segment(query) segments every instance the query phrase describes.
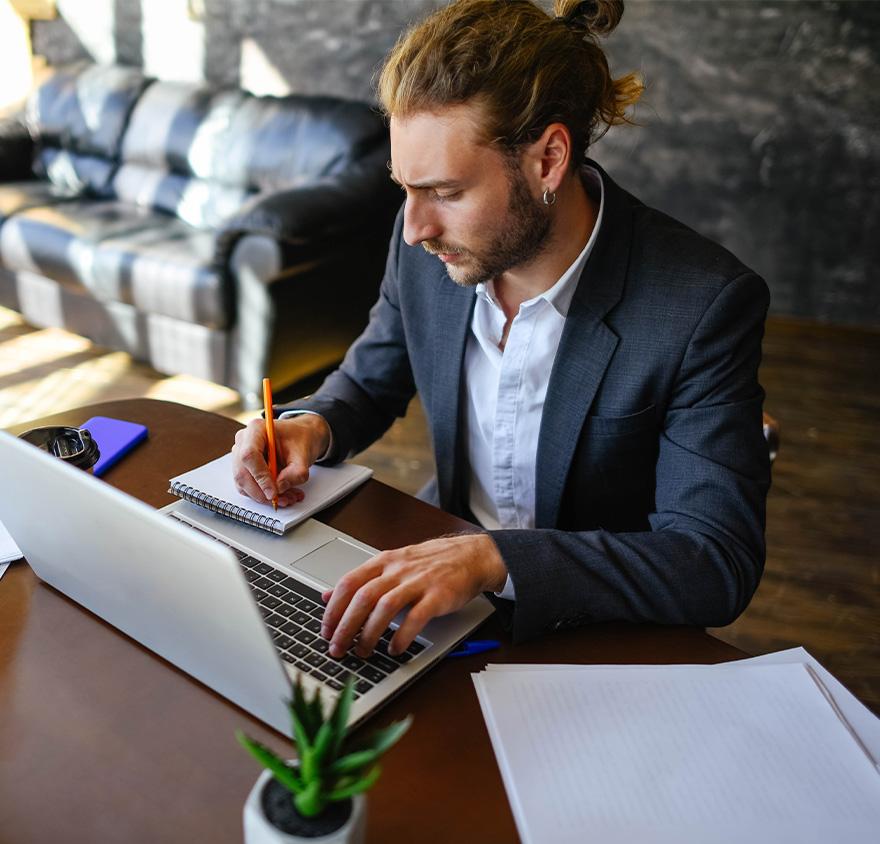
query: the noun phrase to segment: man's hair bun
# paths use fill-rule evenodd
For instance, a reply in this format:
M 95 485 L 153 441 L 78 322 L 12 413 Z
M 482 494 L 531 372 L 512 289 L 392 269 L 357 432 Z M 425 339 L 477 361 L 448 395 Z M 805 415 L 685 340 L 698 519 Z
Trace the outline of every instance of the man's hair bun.
M 555 0 L 555 11 L 557 18 L 562 19 L 569 28 L 594 36 L 607 36 L 615 29 L 622 17 L 624 9 L 623 0 Z

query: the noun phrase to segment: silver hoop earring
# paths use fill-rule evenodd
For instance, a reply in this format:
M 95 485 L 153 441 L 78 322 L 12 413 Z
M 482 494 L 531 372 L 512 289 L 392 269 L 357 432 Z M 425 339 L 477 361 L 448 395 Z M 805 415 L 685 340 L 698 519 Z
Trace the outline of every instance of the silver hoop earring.
M 551 192 L 549 189 L 545 189 L 543 193 L 543 203 L 547 206 L 551 206 L 555 204 L 557 198 L 555 192 Z

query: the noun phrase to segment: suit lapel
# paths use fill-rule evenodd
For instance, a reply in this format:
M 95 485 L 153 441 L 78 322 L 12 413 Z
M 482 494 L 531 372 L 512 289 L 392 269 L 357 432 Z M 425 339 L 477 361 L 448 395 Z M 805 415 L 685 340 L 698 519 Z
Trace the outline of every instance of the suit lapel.
M 598 166 L 590 162 L 601 173 L 605 194 L 605 208 L 598 238 L 580 279 L 568 313 L 550 378 L 542 416 L 536 464 L 536 502 L 535 523 L 537 528 L 551 528 L 556 526 L 563 493 L 573 455 L 585 420 L 618 343 L 618 336 L 604 323 L 604 317 L 622 296 L 631 243 L 632 221 L 627 196 Z
M 474 290 L 460 287 L 454 283 L 443 273 L 437 281 L 438 296 L 433 331 L 435 337 L 431 408 L 439 500 L 442 508 L 455 513 L 462 512 L 460 497 L 460 479 L 462 475 L 462 462 L 467 456 L 462 452 L 461 433 L 459 423 L 464 354 L 475 298 Z

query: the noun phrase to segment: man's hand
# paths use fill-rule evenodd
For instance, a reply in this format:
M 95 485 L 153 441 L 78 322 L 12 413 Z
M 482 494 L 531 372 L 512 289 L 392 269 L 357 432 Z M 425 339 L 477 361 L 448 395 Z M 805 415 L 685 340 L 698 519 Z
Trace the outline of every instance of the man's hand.
M 273 483 L 266 460 L 268 443 L 265 421 L 261 419 L 252 420 L 246 427 L 237 432 L 232 450 L 234 479 L 239 492 L 259 502 L 270 502 L 277 495 L 279 506 L 284 507 L 302 500 L 304 494 L 296 487 L 308 481 L 310 466 L 325 453 L 329 443 L 330 433 L 328 424 L 322 417 L 312 414 L 305 414 L 284 420 L 275 420 L 275 435 L 279 468 L 277 486 Z
M 363 657 L 369 655 L 393 618 L 408 606 L 408 612 L 390 642 L 389 653 L 395 655 L 403 652 L 431 619 L 457 610 L 482 591 L 501 591 L 506 580 L 507 569 L 493 540 L 486 533 L 441 538 L 380 553 L 341 578 L 334 589 L 324 593 L 322 598 L 327 602 L 320 635 L 331 641 L 330 655 L 338 658 L 344 654 L 358 637 L 356 652 Z

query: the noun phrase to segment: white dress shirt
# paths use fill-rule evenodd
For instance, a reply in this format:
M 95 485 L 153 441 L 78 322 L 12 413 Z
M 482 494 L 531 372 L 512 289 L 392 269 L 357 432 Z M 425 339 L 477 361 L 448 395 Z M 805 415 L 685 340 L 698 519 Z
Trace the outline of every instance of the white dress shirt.
M 547 291 L 522 303 L 510 326 L 504 349 L 500 348 L 506 317 L 494 294 L 494 281 L 476 285 L 476 301 L 465 353 L 465 434 L 470 468 L 469 509 L 485 529 L 535 528 L 536 457 L 543 407 L 551 371 L 572 297 L 598 234 L 604 210 L 604 193 L 599 172 L 587 167 L 588 190 L 598 195 L 599 207 L 596 223 L 586 245 L 560 279 Z M 498 597 L 510 599 L 516 598 L 510 575 Z

